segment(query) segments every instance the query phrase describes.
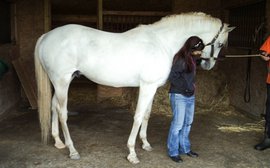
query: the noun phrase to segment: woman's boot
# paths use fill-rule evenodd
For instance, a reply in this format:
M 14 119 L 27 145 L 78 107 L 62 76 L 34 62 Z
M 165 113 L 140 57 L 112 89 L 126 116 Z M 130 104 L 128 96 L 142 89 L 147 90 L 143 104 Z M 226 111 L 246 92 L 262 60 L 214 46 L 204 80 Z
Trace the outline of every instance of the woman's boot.
M 258 150 L 264 150 L 268 148 L 270 148 L 270 140 L 269 136 L 265 136 L 265 139 L 260 143 L 255 146 L 255 149 Z

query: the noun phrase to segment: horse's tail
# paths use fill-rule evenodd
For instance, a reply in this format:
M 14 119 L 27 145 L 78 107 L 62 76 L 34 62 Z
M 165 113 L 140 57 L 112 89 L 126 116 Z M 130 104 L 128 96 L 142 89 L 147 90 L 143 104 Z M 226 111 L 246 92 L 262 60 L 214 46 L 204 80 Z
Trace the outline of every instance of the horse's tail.
M 51 84 L 48 76 L 41 64 L 39 55 L 40 51 L 41 44 L 40 43 L 44 36 L 43 34 L 38 40 L 35 47 L 34 57 L 35 61 L 35 69 L 37 86 L 38 106 L 39 117 L 41 130 L 41 134 L 42 142 L 46 145 L 49 139 L 49 135 L 51 124 L 51 99 L 52 95 L 51 88 Z

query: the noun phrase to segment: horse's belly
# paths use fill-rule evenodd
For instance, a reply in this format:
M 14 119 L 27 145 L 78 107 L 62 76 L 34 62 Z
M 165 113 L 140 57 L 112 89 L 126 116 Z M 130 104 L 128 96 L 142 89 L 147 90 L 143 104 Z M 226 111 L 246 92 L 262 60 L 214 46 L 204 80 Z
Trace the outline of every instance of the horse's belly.
M 136 73 L 129 72 L 122 70 L 121 72 L 117 71 L 104 71 L 94 70 L 96 71 L 82 72 L 82 73 L 90 80 L 99 84 L 116 87 L 138 87 L 140 82 L 139 75 Z

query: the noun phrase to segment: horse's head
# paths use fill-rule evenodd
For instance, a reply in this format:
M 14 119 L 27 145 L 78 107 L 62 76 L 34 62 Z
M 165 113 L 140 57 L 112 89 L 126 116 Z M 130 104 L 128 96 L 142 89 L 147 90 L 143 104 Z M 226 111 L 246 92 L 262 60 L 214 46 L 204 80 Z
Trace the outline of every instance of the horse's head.
M 207 43 L 205 48 L 203 51 L 201 58 L 202 58 L 201 67 L 206 70 L 210 70 L 214 66 L 219 54 L 221 49 L 225 46 L 226 46 L 228 37 L 228 33 L 234 29 L 236 27 L 229 27 L 228 24 L 223 24 L 223 22 L 219 30 L 209 43 Z M 205 40 L 204 42 L 206 42 Z

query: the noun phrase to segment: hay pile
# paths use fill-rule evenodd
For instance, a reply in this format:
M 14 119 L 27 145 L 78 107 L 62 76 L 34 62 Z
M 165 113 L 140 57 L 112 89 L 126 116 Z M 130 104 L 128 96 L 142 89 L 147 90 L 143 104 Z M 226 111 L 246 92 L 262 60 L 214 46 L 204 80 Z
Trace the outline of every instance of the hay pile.
M 165 85 L 159 88 L 158 89 L 154 98 L 152 109 L 152 113 L 156 113 L 161 114 L 168 116 L 172 115 L 171 114 L 171 109 L 170 104 L 168 91 L 170 86 L 168 82 Z
M 122 96 L 117 96 L 107 97 L 102 99 L 98 101 L 98 104 L 103 106 L 104 107 L 122 107 L 131 106 L 130 104 L 134 90 L 134 88 L 122 88 L 123 90 L 122 94 L 120 95 Z
M 86 85 L 90 83 L 84 83 L 78 85 L 78 84 L 74 86 L 71 86 L 69 90 L 68 104 L 72 106 L 89 105 L 96 105 L 101 108 L 116 107 L 118 107 L 129 106 L 131 101 L 132 90 L 128 88 L 122 88 L 124 92 L 120 94 L 122 95 L 114 96 L 112 95 L 111 91 L 115 91 L 112 89 L 107 91 L 107 93 L 105 93 L 109 96 L 107 97 L 98 96 L 98 92 L 97 85 L 95 84 Z M 117 91 L 118 87 L 114 90 Z
M 92 89 L 91 87 L 76 87 L 78 88 L 72 87 L 74 88 L 70 88 L 69 93 L 68 100 L 68 104 L 74 105 L 89 104 L 95 104 L 97 103 L 96 96 L 96 89 Z
M 196 80 L 196 100 L 197 104 L 209 106 L 209 107 L 214 108 L 218 106 L 229 106 L 230 102 L 229 101 L 229 96 L 227 84 L 224 74 L 218 71 L 212 70 L 208 71 L 202 70 L 198 70 Z
M 261 132 L 259 133 L 263 132 L 263 129 L 264 121 L 260 121 L 256 123 L 247 123 L 243 125 L 230 125 L 218 126 L 218 129 L 223 132 L 238 132 L 236 133 L 243 132 L 250 132 L 248 131 L 255 132 Z

